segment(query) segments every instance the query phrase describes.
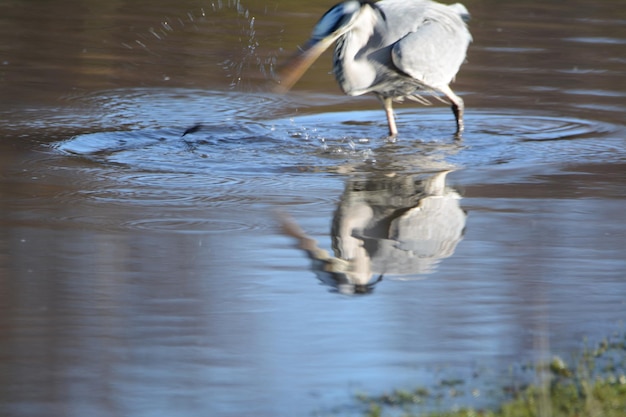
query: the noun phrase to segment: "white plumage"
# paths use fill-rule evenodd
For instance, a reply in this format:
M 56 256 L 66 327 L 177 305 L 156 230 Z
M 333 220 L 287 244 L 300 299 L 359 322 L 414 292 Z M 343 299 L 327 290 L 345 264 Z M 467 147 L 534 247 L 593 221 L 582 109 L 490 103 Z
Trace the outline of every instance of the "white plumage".
M 333 43 L 337 42 L 333 58 L 333 72 L 343 92 L 352 96 L 373 93 L 380 99 L 387 114 L 390 135 L 395 136 L 397 132 L 392 106 L 392 101 L 401 101 L 406 98 L 427 103 L 426 95 L 443 96 L 450 101 L 457 123 L 457 135 L 464 131 L 463 118 L 464 102 L 449 87 L 465 59 L 468 46 L 472 39 L 466 24 L 470 14 L 462 4 L 445 5 L 429 0 L 384 0 L 377 2 L 350 0 L 334 6 L 322 17 L 315 27 L 305 50 L 286 67 L 279 89 L 286 91 L 297 81 L 319 55 Z

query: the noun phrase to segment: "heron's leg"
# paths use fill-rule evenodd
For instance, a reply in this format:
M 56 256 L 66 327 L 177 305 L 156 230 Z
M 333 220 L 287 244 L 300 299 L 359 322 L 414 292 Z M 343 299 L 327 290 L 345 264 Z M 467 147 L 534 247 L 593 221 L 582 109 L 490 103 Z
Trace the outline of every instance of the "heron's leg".
M 464 123 L 463 119 L 464 111 L 464 104 L 463 100 L 452 91 L 448 85 L 440 90 L 451 102 L 451 107 L 456 119 L 457 130 L 455 135 L 460 136 L 464 130 Z
M 393 112 L 392 103 L 392 98 L 380 96 L 378 96 L 383 105 L 387 117 L 390 137 L 394 139 L 398 132 L 397 129 L 395 119 Z

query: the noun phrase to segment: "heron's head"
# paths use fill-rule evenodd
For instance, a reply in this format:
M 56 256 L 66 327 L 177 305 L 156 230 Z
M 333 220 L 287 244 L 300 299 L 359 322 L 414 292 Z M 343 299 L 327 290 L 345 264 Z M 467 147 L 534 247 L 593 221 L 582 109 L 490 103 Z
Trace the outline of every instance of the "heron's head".
M 335 40 L 351 29 L 361 11 L 362 5 L 361 1 L 351 0 L 336 5 L 326 12 L 314 27 L 309 43 L 324 41 L 329 38 Z
M 366 0 L 349 0 L 336 5 L 326 12 L 314 27 L 311 37 L 303 49 L 287 63 L 281 72 L 280 81 L 280 86 L 276 89 L 280 92 L 286 92 L 297 82 L 318 57 L 336 41 L 342 36 L 352 29 L 353 29 L 364 9 L 372 6 L 373 2 Z

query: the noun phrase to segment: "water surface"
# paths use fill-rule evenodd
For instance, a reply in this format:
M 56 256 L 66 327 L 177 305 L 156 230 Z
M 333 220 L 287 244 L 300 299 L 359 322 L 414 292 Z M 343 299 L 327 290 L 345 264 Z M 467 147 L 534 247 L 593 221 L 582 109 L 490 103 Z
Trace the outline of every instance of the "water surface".
M 384 114 L 373 97 L 344 98 L 329 73 L 330 56 L 323 57 L 288 96 L 272 95 L 267 86 L 277 65 L 306 40 L 309 30 L 328 5 L 292 1 L 246 4 L 238 2 L 69 2 L 7 2 L 0 6 L 0 367 L 0 413 L 15 416 L 203 415 L 238 416 L 346 415 L 359 412 L 352 395 L 357 392 L 381 393 L 398 387 L 437 386 L 443 379 L 462 378 L 461 397 L 446 396 L 441 405 L 489 403 L 495 381 L 510 380 L 509 366 L 558 354 L 566 357 L 580 349 L 584 338 L 594 341 L 623 328 L 626 294 L 626 178 L 625 71 L 626 13 L 611 2 L 463 2 L 472 13 L 473 45 L 453 87 L 467 102 L 466 132 L 462 141 L 453 139 L 454 119 L 447 106 L 397 105 L 399 139 L 387 142 Z M 346 285 L 338 250 L 355 253 L 371 279 L 364 287 Z M 308 251 L 280 225 L 287 220 L 326 253 Z M 362 241 L 370 252 L 359 252 Z

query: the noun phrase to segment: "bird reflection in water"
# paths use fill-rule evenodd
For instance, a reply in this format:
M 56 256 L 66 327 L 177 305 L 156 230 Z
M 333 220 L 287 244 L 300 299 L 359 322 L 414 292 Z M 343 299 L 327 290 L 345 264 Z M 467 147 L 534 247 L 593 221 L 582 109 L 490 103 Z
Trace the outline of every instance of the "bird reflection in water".
M 317 242 L 306 234 L 290 217 L 284 214 L 280 215 L 283 232 L 297 239 L 299 246 L 313 262 L 313 270 L 321 281 L 343 294 L 369 294 L 385 275 L 400 279 L 415 279 L 432 272 L 440 260 L 451 256 L 463 235 L 467 215 L 460 205 L 460 194 L 445 185 L 446 177 L 450 170 L 435 173 L 414 175 L 396 175 L 349 180 L 334 215 L 331 233 L 334 256 L 319 247 Z

